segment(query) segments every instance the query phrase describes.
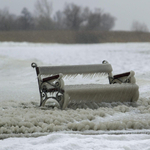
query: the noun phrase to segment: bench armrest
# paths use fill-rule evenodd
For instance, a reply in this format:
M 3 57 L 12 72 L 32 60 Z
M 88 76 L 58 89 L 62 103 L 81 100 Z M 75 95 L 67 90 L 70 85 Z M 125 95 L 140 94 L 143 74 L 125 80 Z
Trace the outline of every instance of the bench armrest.
M 42 82 L 45 82 L 58 79 L 61 79 L 63 75 L 61 73 L 57 75 L 55 75 L 48 77 L 42 79 Z
M 62 78 L 63 75 L 61 73 L 57 75 L 55 75 L 41 79 L 40 89 L 41 87 L 42 91 L 45 91 L 50 92 L 52 88 L 53 90 L 54 88 L 57 89 L 58 92 L 60 89 L 64 89 L 64 82 Z
M 59 77 L 59 75 L 53 75 L 55 76 L 47 77 L 42 79 L 42 82 L 46 82 L 52 80 L 58 79 Z
M 123 77 L 131 75 L 130 74 L 130 72 L 125 72 L 127 73 L 118 74 L 113 76 L 114 79 L 117 79 Z
M 131 72 L 127 72 L 120 74 L 114 75 L 110 80 L 112 81 L 110 82 L 111 84 L 118 83 L 135 83 L 134 73 L 135 75 L 134 71 L 129 71 Z

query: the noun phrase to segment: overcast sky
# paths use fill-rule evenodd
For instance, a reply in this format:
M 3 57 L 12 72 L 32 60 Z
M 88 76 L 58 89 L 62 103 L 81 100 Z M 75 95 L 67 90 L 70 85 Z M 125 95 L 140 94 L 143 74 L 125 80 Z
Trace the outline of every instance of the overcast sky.
M 114 29 L 115 30 L 130 30 L 133 21 L 137 21 L 141 23 L 145 23 L 150 31 L 150 0 L 47 0 L 53 3 L 53 12 L 57 11 L 58 10 L 63 10 L 65 2 L 66 3 L 73 3 L 77 5 L 79 5 L 83 7 L 88 7 L 92 10 L 94 10 L 94 8 L 101 8 L 105 13 L 109 13 L 117 19 L 116 22 Z M 22 9 L 25 7 L 32 13 L 34 13 L 34 7 L 36 0 L 0 0 L 0 9 L 8 8 L 10 12 L 11 13 L 19 15 L 20 14 Z

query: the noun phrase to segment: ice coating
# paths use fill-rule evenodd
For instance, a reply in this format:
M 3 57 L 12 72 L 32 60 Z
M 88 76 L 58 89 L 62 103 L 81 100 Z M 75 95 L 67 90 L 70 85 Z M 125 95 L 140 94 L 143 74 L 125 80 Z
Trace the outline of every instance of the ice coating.
M 35 63 L 30 64 L 36 71 L 37 75 L 40 94 L 40 98 L 41 100 L 40 105 L 45 106 L 46 101 L 50 98 L 53 97 L 54 99 L 58 96 L 54 94 L 54 91 L 49 91 L 50 93 L 46 92 L 54 87 L 53 86 L 54 82 L 62 86 L 59 87 L 65 92 L 62 96 L 61 94 L 62 100 L 61 99 L 60 104 L 59 108 L 64 109 L 67 107 L 68 102 L 69 102 L 69 106 L 71 106 L 77 103 L 77 104 L 81 105 L 82 102 L 84 106 L 80 106 L 79 108 L 89 108 L 89 104 L 85 104 L 91 102 L 95 104 L 96 108 L 100 106 L 96 103 L 105 102 L 109 103 L 114 102 L 134 102 L 138 100 L 139 96 L 138 86 L 135 83 L 134 71 L 132 71 L 122 74 L 114 76 L 113 80 L 112 73 L 112 66 L 105 60 L 101 63 L 103 64 L 81 65 L 77 65 L 49 66 L 39 66 Z M 98 81 L 97 84 L 85 84 L 85 85 L 78 83 L 78 85 L 65 85 L 64 87 L 64 82 L 62 78 L 64 76 L 69 78 L 78 76 L 79 75 L 83 77 L 90 77 L 90 79 L 95 77 L 99 77 L 108 74 L 108 80 L 110 84 L 101 84 Z M 58 74 L 62 73 L 61 74 L 61 76 L 58 82 L 53 80 L 47 81 L 47 79 L 54 78 Z M 131 81 L 130 84 L 126 83 L 127 80 Z M 45 76 L 47 76 L 47 78 L 41 78 Z M 116 84 L 116 83 L 120 83 L 121 84 Z M 62 80 L 62 85 L 61 83 Z
M 66 94 L 67 93 L 68 93 L 70 97 L 70 101 L 76 103 L 85 102 L 93 102 L 97 103 L 104 102 L 108 103 L 115 102 L 134 102 L 134 98 L 136 102 L 137 101 L 139 96 L 138 90 L 138 86 L 135 84 L 131 84 L 124 83 L 120 84 L 96 84 L 78 85 L 69 85 L 65 87 Z
M 39 69 L 41 74 L 48 74 L 48 73 L 52 74 L 56 74 L 61 73 L 65 75 L 66 74 L 71 74 L 69 75 L 76 74 L 83 74 L 94 73 L 92 74 L 99 73 L 110 73 L 112 70 L 112 68 L 110 64 L 93 64 L 89 65 L 71 65 L 65 66 L 67 65 L 61 66 L 53 66 L 49 67 L 51 66 L 47 67 L 48 66 L 44 67 L 44 66 L 40 68 L 39 66 Z

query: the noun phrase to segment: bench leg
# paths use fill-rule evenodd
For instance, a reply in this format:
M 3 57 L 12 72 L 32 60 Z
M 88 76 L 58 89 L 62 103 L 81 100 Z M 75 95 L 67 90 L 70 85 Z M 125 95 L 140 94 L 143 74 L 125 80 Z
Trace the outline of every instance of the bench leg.
M 70 98 L 68 94 L 66 93 L 64 93 L 63 98 L 63 104 L 61 108 L 61 109 L 65 109 L 68 105 L 70 101 Z
M 66 108 L 66 106 L 64 105 L 68 104 L 67 101 L 67 97 L 65 93 L 63 92 L 55 91 L 54 93 L 50 92 L 42 92 L 41 90 L 40 95 L 40 106 L 43 106 L 44 108 L 46 101 L 51 99 L 55 100 L 57 106 L 58 106 L 62 109 Z

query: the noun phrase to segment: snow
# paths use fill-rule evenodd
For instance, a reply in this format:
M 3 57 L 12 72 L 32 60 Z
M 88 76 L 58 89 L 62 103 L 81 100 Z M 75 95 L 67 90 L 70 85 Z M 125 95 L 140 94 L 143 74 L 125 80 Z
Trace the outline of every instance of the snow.
M 17 150 L 15 149 L 28 150 L 42 150 L 49 150 L 53 149 L 58 150 L 64 149 L 73 150 L 85 150 L 83 149 L 94 150 L 102 149 L 105 150 L 133 150 L 142 149 L 142 150 L 150 148 L 149 135 L 140 134 L 140 135 L 134 134 L 136 135 L 106 135 L 108 134 L 100 135 L 89 135 L 73 134 L 57 133 L 53 133 L 46 136 L 41 137 L 37 138 L 12 138 L 6 139 L 2 142 L 0 141 L 1 148 L 2 150 L 6 149 Z
M 4 42 L 0 42 L 0 122 L 0 140 L 0 150 L 13 150 L 26 149 L 30 150 L 35 149 L 71 149 L 93 149 L 97 150 L 102 149 L 129 150 L 150 149 L 150 69 L 149 65 L 150 61 L 150 43 L 116 43 L 94 44 L 44 44 L 40 43 L 36 44 L 23 42 L 24 43 Z M 139 85 L 140 96 L 136 106 L 131 106 L 128 104 L 111 105 L 94 110 L 90 109 L 80 109 L 74 110 L 70 109 L 62 111 L 58 109 L 39 108 L 39 97 L 38 88 L 35 70 L 31 67 L 31 63 L 35 62 L 39 65 L 67 65 L 90 64 L 100 64 L 103 60 L 107 60 L 113 67 L 113 74 L 121 73 L 134 70 L 137 84 Z M 84 79 L 84 82 L 80 76 L 75 80 L 71 78 L 66 79 L 65 83 L 80 83 L 87 82 L 91 83 L 101 81 L 98 77 L 95 79 Z

